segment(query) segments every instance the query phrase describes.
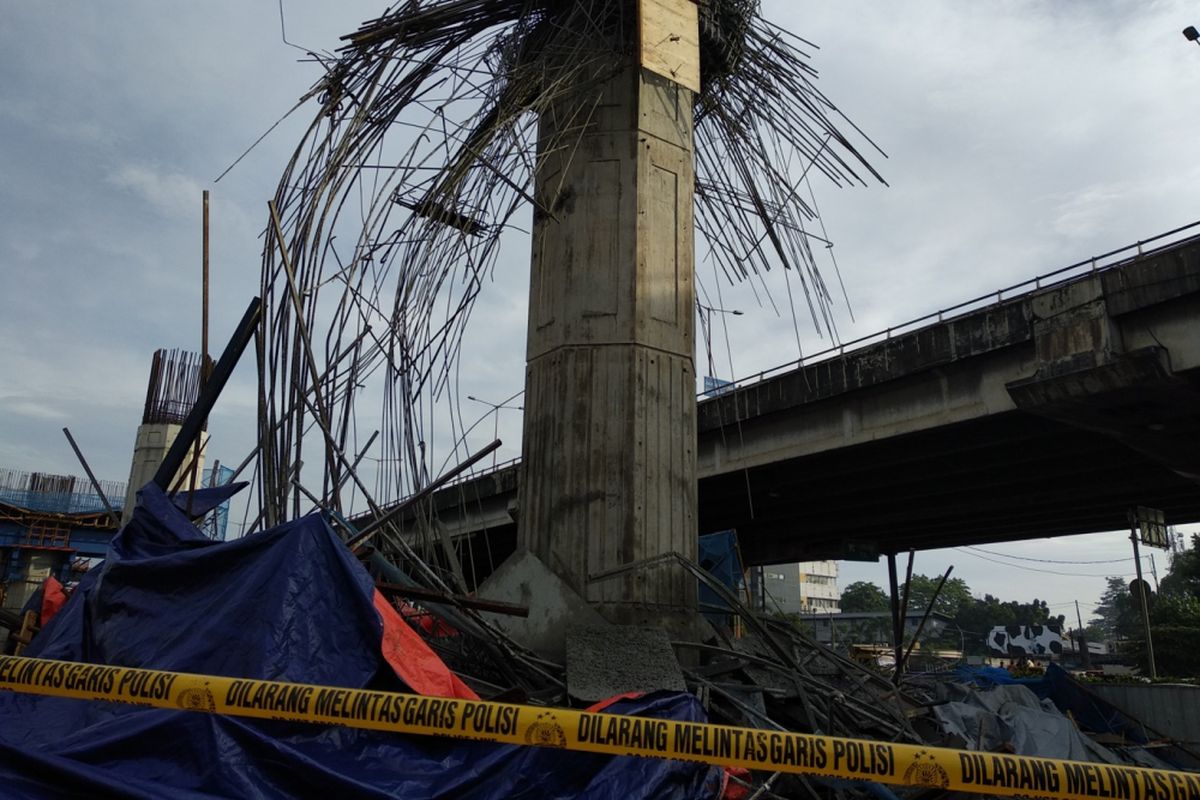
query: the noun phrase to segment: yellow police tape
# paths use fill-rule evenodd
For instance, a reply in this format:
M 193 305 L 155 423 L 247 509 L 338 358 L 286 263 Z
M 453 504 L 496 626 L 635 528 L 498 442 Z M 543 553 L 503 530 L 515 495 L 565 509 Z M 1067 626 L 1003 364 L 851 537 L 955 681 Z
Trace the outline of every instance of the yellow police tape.
M 1000 795 L 1054 798 L 1099 798 L 1105 800 L 1200 800 L 1200 774 L 791 733 L 533 706 L 171 672 L 16 657 L 0 656 L 0 689 L 77 699 L 114 701 L 152 707 L 345 726 L 391 732 L 560 748 L 607 754 L 679 759 L 716 765 Z

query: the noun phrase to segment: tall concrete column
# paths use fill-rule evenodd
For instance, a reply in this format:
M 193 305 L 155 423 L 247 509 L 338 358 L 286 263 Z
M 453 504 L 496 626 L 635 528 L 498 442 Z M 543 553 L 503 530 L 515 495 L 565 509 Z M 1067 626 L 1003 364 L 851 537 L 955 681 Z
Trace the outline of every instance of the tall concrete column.
M 139 425 L 121 521 L 123 526 L 131 519 L 138 491 L 152 480 L 174 442 L 182 426 L 174 423 L 151 423 Z M 190 491 L 204 487 L 202 479 L 209 435 L 205 431 L 201 436 L 201 444 L 195 466 L 193 483 L 193 451 L 189 451 L 188 455 L 172 480 L 172 486 L 180 486 L 180 491 Z
M 199 354 L 161 349 L 154 352 L 141 424 L 138 428 L 127 491 L 122 513 L 122 526 L 131 519 L 138 491 L 152 480 L 182 429 L 182 424 L 199 397 L 202 381 L 203 357 Z M 170 482 L 172 487 L 178 486 L 181 491 L 190 491 L 203 487 L 202 476 L 208 439 L 208 432 L 201 432 L 199 450 L 191 449 Z M 211 359 L 206 364 L 211 372 Z
M 696 580 L 674 563 L 595 581 L 595 576 L 673 550 L 694 559 L 697 545 L 693 199 L 694 175 L 692 91 L 632 63 L 601 87 L 589 85 L 541 116 L 536 196 L 543 211 L 535 211 L 527 358 L 522 477 L 520 486 L 519 541 L 611 620 L 623 622 L 665 622 L 681 618 L 696 607 Z

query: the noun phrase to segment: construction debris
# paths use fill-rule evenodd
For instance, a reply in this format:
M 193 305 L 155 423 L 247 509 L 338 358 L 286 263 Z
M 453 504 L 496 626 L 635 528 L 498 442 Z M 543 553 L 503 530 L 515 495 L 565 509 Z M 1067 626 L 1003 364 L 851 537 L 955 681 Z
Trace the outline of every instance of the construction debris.
M 545 562 L 481 533 L 455 538 L 439 524 L 434 492 L 500 446 L 466 454 L 461 413 L 450 410 L 450 469 L 431 469 L 432 409 L 448 393 L 466 319 L 519 207 L 550 219 L 571 197 L 530 197 L 536 148 L 574 152 L 587 120 L 563 113 L 563 99 L 612 80 L 626 54 L 607 45 L 631 39 L 625 3 L 615 0 L 409 2 L 359 28 L 307 97 L 321 107 L 270 203 L 261 286 L 211 376 L 206 357 L 156 356 L 145 417 L 182 425 L 103 561 L 60 603 L 50 582 L 19 613 L 0 618 L 30 656 L 336 687 L 376 690 L 411 699 L 401 711 L 451 729 L 441 697 L 469 700 L 476 731 L 510 722 L 478 699 L 517 702 L 547 709 L 524 735 L 528 744 L 553 745 L 563 736 L 554 710 L 601 707 L 608 713 L 901 744 L 945 746 L 1180 768 L 1200 764 L 1183 748 L 1162 746 L 1131 721 L 1088 712 L 1070 678 L 1048 673 L 1045 700 L 1024 684 L 984 687 L 979 675 L 905 673 L 925 623 L 886 672 L 815 641 L 792 622 L 752 610 L 730 559 L 711 570 L 673 551 L 587 575 L 587 582 L 634 581 L 667 566 L 678 571 L 683 596 L 701 588 L 705 610 L 667 629 L 610 625 Z M 363 729 L 310 728 L 280 720 L 250 720 L 2 695 L 0 702 L 0 755 L 0 775 L 36 796 L 70 785 L 76 794 L 469 797 L 537 796 L 818 798 L 895 800 L 897 793 L 875 782 L 728 769 L 676 759 L 654 761 L 440 738 L 418 741 Z M 740 280 L 777 264 L 797 270 L 814 319 L 828 329 L 830 294 L 814 262 L 803 223 L 816 217 L 788 177 L 792 161 L 842 184 L 876 173 L 834 123 L 836 111 L 814 86 L 798 40 L 766 24 L 747 0 L 699 2 L 699 62 L 680 67 L 695 92 L 697 225 L 724 275 Z M 198 459 L 209 412 L 240 356 L 255 339 L 259 371 L 259 440 L 242 469 L 254 464 L 257 515 L 243 539 L 213 543 L 191 523 L 242 485 L 178 493 L 186 458 Z M 384 391 L 381 428 L 358 447 L 357 392 L 374 378 Z M 387 138 L 436 88 L 448 94 L 405 148 Z M 248 701 L 257 710 L 312 700 L 265 690 Z M 926 800 L 945 794 L 947 784 L 922 778 L 899 793 Z M 381 448 L 374 482 L 358 471 L 377 435 Z M 337 711 L 362 722 L 385 707 L 376 694 L 371 704 Z M 334 243 L 343 211 L 355 229 L 349 249 Z M 198 689 L 177 701 L 182 708 L 213 706 Z M 405 513 L 422 520 L 414 532 L 397 524 Z M 190 399 L 186 414 L 171 401 L 181 393 Z M 675 74 L 657 51 L 655 70 Z M 860 743 L 862 760 L 880 752 Z M 355 498 L 370 510 L 353 517 Z
M 566 654 L 567 694 L 571 699 L 588 704 L 627 694 L 643 694 L 661 690 L 681 692 L 688 689 L 668 636 L 662 629 L 615 625 L 602 627 L 572 628 L 566 635 Z
M 549 658 L 561 660 L 565 659 L 567 631 L 576 628 L 600 628 L 609 623 L 535 556 L 523 550 L 517 550 L 496 569 L 479 587 L 477 592 L 480 597 L 525 605 L 530 613 L 523 619 L 483 616 L 523 646 L 541 653 Z
M 323 683 L 525 703 L 552 709 L 598 705 L 608 713 L 633 713 L 788 732 L 1173 769 L 1200 767 L 1197 756 L 1104 704 L 1053 666 L 1043 678 L 1012 679 L 1003 670 L 905 674 L 895 686 L 890 669 L 867 666 L 813 640 L 792 622 L 751 610 L 740 595 L 694 563 L 685 565 L 726 610 L 700 639 L 671 641 L 662 629 L 572 623 L 564 605 L 587 617 L 586 605 L 553 587 L 555 576 L 529 554 L 517 554 L 498 570 L 490 586 L 514 601 L 426 589 L 368 547 L 355 560 L 321 513 L 229 544 L 210 541 L 189 524 L 184 497 L 169 499 L 153 484 L 145 487 L 135 521 L 114 541 L 112 558 L 82 581 L 50 626 L 32 607 L 20 620 L 28 655 L 80 661 L 85 652 L 104 653 L 103 662 Z M 771 772 L 718 772 L 697 765 L 648 768 L 602 758 L 603 772 L 577 771 L 570 792 L 585 795 L 616 772 L 643 782 L 623 785 L 625 797 L 716 796 L 723 781 L 727 797 L 932 798 L 939 790 L 892 788 L 877 784 Z M 45 755 L 60 753 L 52 738 L 70 730 L 135 754 L 111 769 L 87 771 L 80 784 L 94 789 L 129 780 L 124 768 L 143 769 L 144 742 L 123 733 L 130 710 L 96 724 L 78 715 L 76 701 L 0 696 L 0 749 L 11 732 Z M 418 792 L 411 782 L 418 765 L 462 758 L 463 786 L 484 778 L 476 763 L 495 764 L 487 779 L 517 791 L 512 777 L 545 756 L 525 756 L 499 745 L 461 752 L 452 742 L 393 753 L 408 769 L 388 774 L 415 797 L 460 796 Z M 291 748 L 326 759 L 323 777 L 297 773 L 333 790 L 367 779 L 352 754 L 359 749 L 409 747 L 367 732 L 339 733 L 332 751 L 327 737 L 298 730 L 288 733 Z M 263 746 L 279 732 L 252 722 L 203 724 L 180 712 L 162 730 L 182 742 L 213 736 L 224 742 L 236 728 Z M 562 653 L 517 641 L 515 626 L 538 614 L 544 625 L 553 607 L 563 628 Z M 224 791 L 233 791 L 239 770 L 203 766 Z M 261 779 L 278 788 L 297 785 L 282 766 Z M 162 776 L 142 790 L 174 793 L 181 784 Z M 9 723 L 34 714 L 45 728 L 39 734 Z M 201 773 L 200 762 L 182 761 L 177 777 Z M 382 642 L 373 646 L 371 617 L 383 620 Z M 433 572 L 410 555 L 408 565 L 416 575 Z M 0 774 L 29 778 L 23 767 L 9 765 Z M 282 639 L 260 638 L 271 631 L 290 632 Z M 570 755 L 553 756 L 558 770 Z

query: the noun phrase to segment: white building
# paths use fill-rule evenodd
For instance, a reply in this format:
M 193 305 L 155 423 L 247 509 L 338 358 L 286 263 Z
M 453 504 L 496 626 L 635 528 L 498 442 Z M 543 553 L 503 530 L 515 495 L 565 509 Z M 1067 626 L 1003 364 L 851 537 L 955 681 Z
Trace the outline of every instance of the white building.
M 776 611 L 788 614 L 839 613 L 838 563 L 834 561 L 814 561 L 762 566 L 763 587 L 765 591 L 765 607 L 767 611 Z M 755 605 L 760 604 L 759 596 L 755 595 Z M 758 573 L 756 568 L 751 574 Z

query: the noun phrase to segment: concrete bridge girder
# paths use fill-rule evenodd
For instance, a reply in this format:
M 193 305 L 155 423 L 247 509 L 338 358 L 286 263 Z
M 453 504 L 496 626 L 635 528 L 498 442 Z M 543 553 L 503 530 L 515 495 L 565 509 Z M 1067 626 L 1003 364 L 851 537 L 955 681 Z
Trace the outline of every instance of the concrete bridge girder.
M 1200 521 L 1200 495 L 1194 454 L 1200 451 L 1200 241 L 1188 240 L 1107 271 L 1094 273 L 746 386 L 698 405 L 698 465 L 701 533 L 735 527 L 750 563 L 847 556 L 1120 529 L 1129 504 L 1163 507 L 1169 523 Z M 478 530 L 484 519 L 448 495 L 438 500 L 442 520 L 458 515 L 455 530 Z M 489 476 L 490 483 L 450 489 L 479 498 L 506 493 L 505 480 Z

